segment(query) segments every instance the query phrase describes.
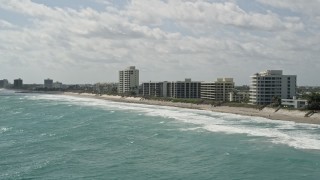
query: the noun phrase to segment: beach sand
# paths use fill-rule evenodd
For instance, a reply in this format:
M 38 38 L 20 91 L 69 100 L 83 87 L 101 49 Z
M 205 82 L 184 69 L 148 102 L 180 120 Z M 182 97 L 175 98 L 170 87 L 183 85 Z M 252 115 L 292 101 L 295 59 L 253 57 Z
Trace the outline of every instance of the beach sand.
M 145 104 L 154 105 L 167 106 L 185 108 L 204 110 L 218 112 L 229 113 L 247 116 L 253 116 L 262 117 L 274 120 L 278 120 L 291 121 L 299 123 L 320 124 L 320 113 L 316 113 L 309 117 L 305 117 L 306 112 L 305 111 L 281 109 L 275 113 L 275 109 L 271 108 L 265 108 L 261 110 L 253 108 L 241 107 L 236 107 L 222 106 L 214 107 L 210 105 L 185 103 L 179 103 L 167 101 L 146 100 L 141 98 L 115 96 L 105 95 L 101 95 L 103 96 L 93 94 L 83 93 L 80 94 L 78 93 L 65 92 L 64 95 L 67 95 L 81 97 L 94 98 L 107 100 L 119 102 L 132 103 Z

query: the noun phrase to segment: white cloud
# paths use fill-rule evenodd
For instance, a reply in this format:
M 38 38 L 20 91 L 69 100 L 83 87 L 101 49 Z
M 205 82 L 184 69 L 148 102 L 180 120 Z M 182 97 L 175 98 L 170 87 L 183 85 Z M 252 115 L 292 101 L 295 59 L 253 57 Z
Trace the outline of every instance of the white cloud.
M 0 29 L 12 28 L 16 27 L 14 25 L 7 21 L 3 20 L 0 19 Z
M 247 83 L 248 76 L 253 73 L 268 68 L 291 68 L 296 66 L 309 67 L 315 67 L 307 63 L 313 63 L 320 52 L 319 38 L 307 31 L 312 26 L 315 31 L 317 23 L 312 25 L 297 16 L 282 16 L 267 9 L 263 11 L 247 11 L 240 7 L 235 0 L 222 3 L 197 0 L 133 0 L 124 7 L 120 8 L 113 7 L 109 1 L 98 1 L 106 6 L 104 11 L 100 11 L 87 7 L 79 9 L 52 7 L 27 0 L 17 0 L 7 1 L 1 0 L 0 8 L 22 15 L 29 24 L 25 26 L 18 26 L 13 20 L 9 22 L 0 20 L 0 53 L 3 58 L 0 61 L 4 68 L 8 71 L 15 68 L 16 64 L 21 64 L 32 72 L 33 68 L 46 69 L 37 73 L 41 76 L 56 78 L 65 78 L 69 81 L 79 82 L 112 81 L 117 81 L 117 71 L 129 65 L 135 65 L 142 70 L 141 80 L 172 80 L 187 77 L 197 78 L 199 80 L 210 80 L 220 76 L 236 76 L 240 82 L 238 84 Z M 315 73 L 308 72 L 310 77 Z
M 320 10 L 319 12 L 320 6 L 320 0 L 307 0 L 309 1 L 301 0 L 280 0 L 282 1 L 276 0 L 257 0 L 261 3 L 272 6 L 278 8 L 289 9 L 293 11 L 301 14 L 316 15 L 320 15 Z

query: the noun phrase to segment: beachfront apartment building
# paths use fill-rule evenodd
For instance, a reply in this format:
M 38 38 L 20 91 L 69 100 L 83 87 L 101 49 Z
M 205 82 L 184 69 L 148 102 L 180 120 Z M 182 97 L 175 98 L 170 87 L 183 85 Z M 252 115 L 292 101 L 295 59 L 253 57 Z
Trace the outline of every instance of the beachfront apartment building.
M 2 79 L 4 80 L 0 80 L 0 88 L 7 88 L 9 85 L 9 81 L 6 79 Z
M 44 88 L 48 88 L 49 89 L 53 88 L 53 80 L 48 78 L 49 79 L 45 79 L 44 82 Z
M 167 81 L 161 82 L 153 82 L 149 81 L 151 82 L 146 82 L 142 83 L 142 95 L 144 96 L 161 97 L 167 97 L 168 88 L 167 88 L 168 83 Z
M 267 70 L 262 72 L 254 74 L 251 78 L 250 93 L 250 104 L 263 105 L 269 104 L 272 103 L 274 98 L 276 97 L 280 99 L 292 99 L 296 94 L 296 88 L 297 76 L 295 75 L 283 75 L 283 71 L 281 70 Z
M 233 78 L 217 78 L 217 80 L 213 82 L 202 82 L 201 85 L 201 98 L 203 99 L 207 99 L 217 101 L 229 101 L 230 99 L 230 92 L 232 92 L 234 88 L 235 82 L 234 84 Z
M 167 93 L 168 97 L 177 98 L 200 98 L 201 96 L 201 82 L 199 81 L 191 81 L 190 77 L 184 80 L 186 81 L 179 81 L 171 82 L 167 84 L 168 91 Z
M 123 70 L 119 71 L 119 77 L 118 92 L 119 94 L 130 93 L 138 94 L 139 92 L 139 70 L 134 67 L 136 66 L 131 66 Z
M 20 77 L 19 79 L 14 79 L 14 83 L 13 88 L 17 89 L 21 89 L 23 86 L 23 81 Z
M 185 79 L 185 81 L 176 81 L 170 82 L 166 81 L 160 82 L 146 82 L 142 83 L 142 95 L 145 96 L 161 97 L 182 98 L 200 98 L 201 86 L 201 82 L 195 81 L 191 81 L 191 79 Z

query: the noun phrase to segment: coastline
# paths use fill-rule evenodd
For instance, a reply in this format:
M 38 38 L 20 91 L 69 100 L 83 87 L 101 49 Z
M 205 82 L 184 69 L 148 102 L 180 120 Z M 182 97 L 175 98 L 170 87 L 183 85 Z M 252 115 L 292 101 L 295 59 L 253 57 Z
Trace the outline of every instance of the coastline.
M 61 94 L 70 96 L 92 98 L 106 100 L 118 102 L 131 103 L 152 105 L 165 106 L 184 108 L 203 110 L 209 111 L 236 114 L 246 116 L 252 116 L 261 117 L 269 119 L 274 120 L 290 121 L 298 123 L 320 124 L 320 114 L 318 113 L 313 114 L 311 117 L 305 117 L 305 112 L 297 110 L 291 110 L 281 109 L 275 113 L 275 109 L 271 108 L 265 108 L 261 110 L 252 108 L 242 107 L 235 107 L 223 106 L 213 107 L 210 105 L 202 104 L 196 105 L 198 104 L 184 103 L 179 103 L 167 101 L 147 100 L 139 98 L 131 97 L 126 97 L 106 95 L 99 96 L 94 94 L 82 93 L 81 94 L 77 93 L 66 92 Z

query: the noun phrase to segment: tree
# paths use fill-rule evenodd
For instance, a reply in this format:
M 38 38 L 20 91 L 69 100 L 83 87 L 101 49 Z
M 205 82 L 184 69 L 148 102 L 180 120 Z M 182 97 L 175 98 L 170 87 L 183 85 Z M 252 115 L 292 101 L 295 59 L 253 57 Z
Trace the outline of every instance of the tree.
M 272 102 L 273 106 L 280 106 L 281 104 L 281 98 L 280 98 L 277 96 L 273 96 L 272 98 Z
M 311 94 L 306 96 L 306 97 L 308 101 L 308 109 L 311 110 L 320 110 L 320 94 L 318 93 L 311 93 Z

